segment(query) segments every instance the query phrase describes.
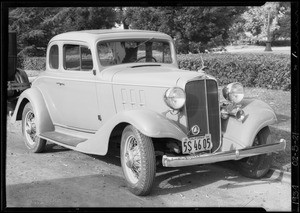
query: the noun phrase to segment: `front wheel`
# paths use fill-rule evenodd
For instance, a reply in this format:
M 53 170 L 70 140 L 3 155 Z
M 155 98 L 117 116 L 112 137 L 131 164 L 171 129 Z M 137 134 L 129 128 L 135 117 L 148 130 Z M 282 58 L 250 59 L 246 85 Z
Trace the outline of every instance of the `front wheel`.
M 46 140 L 42 139 L 37 136 L 36 121 L 36 116 L 32 107 L 30 103 L 27 103 L 24 108 L 22 116 L 22 130 L 24 141 L 26 146 L 31 152 L 38 153 L 43 151 L 45 147 L 46 143 Z
M 241 174 L 247 177 L 257 179 L 263 177 L 269 171 L 272 160 L 272 158 L 271 154 L 261 154 L 263 155 L 258 155 L 250 157 L 244 158 L 236 162 L 238 167 Z M 253 143 L 253 146 L 262 145 L 268 144 L 271 143 L 271 136 L 269 127 L 266 127 L 261 130 L 260 131 L 256 136 Z
M 124 130 L 122 134 L 121 145 L 121 163 L 123 171 L 129 190 L 133 193 L 140 196 L 146 195 L 150 193 L 155 177 L 156 169 L 155 154 L 152 139 L 144 135 L 131 125 L 128 125 Z

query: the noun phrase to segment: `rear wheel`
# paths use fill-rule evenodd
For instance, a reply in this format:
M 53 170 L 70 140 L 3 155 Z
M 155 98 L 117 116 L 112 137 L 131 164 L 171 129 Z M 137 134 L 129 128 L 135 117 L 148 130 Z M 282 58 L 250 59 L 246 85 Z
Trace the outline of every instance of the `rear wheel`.
M 133 193 L 140 196 L 149 194 L 151 190 L 154 181 L 156 169 L 155 154 L 152 140 L 148 137 L 139 132 L 136 128 L 129 124 L 124 130 L 122 134 L 121 145 L 121 162 L 123 171 L 129 190 Z
M 46 140 L 39 138 L 37 135 L 36 116 L 32 107 L 30 103 L 27 103 L 24 108 L 22 116 L 22 130 L 24 141 L 26 146 L 31 152 L 38 153 L 43 151 L 45 147 L 46 141 Z
M 263 155 L 258 155 L 250 157 L 244 158 L 236 162 L 240 172 L 243 175 L 250 178 L 255 178 L 257 179 L 263 177 L 269 171 L 271 163 L 272 163 L 272 154 L 261 154 Z M 268 144 L 271 143 L 271 136 L 269 127 L 265 127 L 257 134 L 254 140 L 253 145 L 253 146 L 262 145 Z

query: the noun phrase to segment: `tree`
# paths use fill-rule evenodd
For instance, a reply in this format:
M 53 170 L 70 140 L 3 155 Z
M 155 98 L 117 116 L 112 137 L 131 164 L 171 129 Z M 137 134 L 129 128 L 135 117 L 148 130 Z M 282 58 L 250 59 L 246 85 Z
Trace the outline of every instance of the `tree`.
M 50 39 L 57 34 L 69 31 L 94 29 L 111 28 L 115 25 L 116 15 L 114 8 L 108 7 L 67 7 L 60 8 L 50 7 L 52 8 L 44 7 L 33 7 L 31 8 L 28 7 L 24 8 L 14 8 L 9 11 L 9 29 L 17 32 L 18 38 L 18 42 L 19 56 L 25 55 L 26 56 L 44 56 L 47 45 Z
M 271 42 L 276 40 L 280 38 L 284 38 L 286 39 L 290 38 L 290 19 L 291 21 L 290 12 L 290 2 L 268 2 L 260 7 L 254 6 L 256 7 L 248 7 L 246 11 L 241 15 L 240 22 L 243 23 L 240 27 L 239 30 L 243 29 L 244 34 L 248 34 L 248 37 L 251 41 L 251 43 L 255 43 L 266 39 Z M 234 30 L 232 27 L 233 32 L 232 35 L 234 35 Z
M 186 53 L 189 51 L 195 52 L 204 50 L 204 49 L 228 43 L 228 30 L 236 17 L 244 11 L 244 7 L 145 7 L 138 7 L 136 8 L 127 8 L 127 19 L 130 24 L 130 27 L 134 29 L 141 29 L 161 31 L 168 34 L 174 38 L 178 47 L 180 52 Z

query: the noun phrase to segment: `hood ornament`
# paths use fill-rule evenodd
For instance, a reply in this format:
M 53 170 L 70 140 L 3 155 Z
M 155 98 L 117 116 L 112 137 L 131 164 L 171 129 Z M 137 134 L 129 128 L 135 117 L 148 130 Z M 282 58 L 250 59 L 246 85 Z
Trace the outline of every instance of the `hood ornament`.
M 198 70 L 196 71 L 204 75 L 204 78 L 207 78 L 207 72 L 206 74 L 205 69 L 209 68 L 206 66 L 204 66 L 204 62 L 202 56 L 200 56 L 201 58 L 202 63 L 202 67 Z

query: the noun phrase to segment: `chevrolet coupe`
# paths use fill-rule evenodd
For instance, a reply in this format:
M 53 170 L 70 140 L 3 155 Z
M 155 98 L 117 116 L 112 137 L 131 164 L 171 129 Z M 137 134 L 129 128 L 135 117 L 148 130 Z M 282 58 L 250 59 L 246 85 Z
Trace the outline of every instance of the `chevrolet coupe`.
M 46 68 L 19 97 L 12 119 L 13 121 L 22 120 L 22 130 L 26 147 L 33 152 L 43 152 L 47 141 L 81 152 L 96 155 L 106 155 L 111 147 L 117 147 L 120 157 L 124 177 L 130 191 L 137 195 L 146 195 L 150 193 L 155 179 L 157 165 L 160 164 L 165 167 L 177 167 L 207 164 L 224 161 L 230 161 L 237 164 L 241 174 L 253 178 L 261 178 L 268 172 L 271 162 L 271 153 L 285 149 L 286 143 L 284 139 L 277 141 L 272 140 L 269 125 L 276 123 L 276 116 L 272 108 L 261 100 L 244 98 L 244 87 L 238 82 L 233 82 L 219 89 L 218 81 L 203 68 L 197 71 L 191 71 L 179 69 L 173 40 L 170 36 L 159 32 L 138 30 L 87 30 L 59 34 L 52 38 L 48 45 L 46 57 Z M 221 94 L 225 98 L 221 101 Z

